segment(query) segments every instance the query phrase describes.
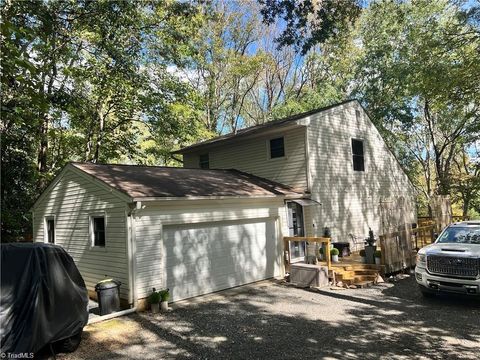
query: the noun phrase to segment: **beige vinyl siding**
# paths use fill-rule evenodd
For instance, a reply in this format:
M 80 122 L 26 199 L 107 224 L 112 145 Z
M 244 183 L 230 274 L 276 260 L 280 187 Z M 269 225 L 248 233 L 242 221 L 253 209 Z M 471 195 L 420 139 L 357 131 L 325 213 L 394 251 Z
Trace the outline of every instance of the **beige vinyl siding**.
M 199 158 L 200 154 L 209 153 L 209 164 L 211 169 L 235 169 L 262 177 L 301 189 L 307 189 L 306 159 L 305 154 L 306 147 L 305 144 L 305 128 L 304 126 L 287 130 L 272 135 L 253 138 L 234 143 L 227 143 L 219 147 L 213 147 L 209 149 L 190 154 L 184 154 L 184 167 L 191 168 L 199 168 Z M 269 140 L 284 136 L 285 157 L 270 159 L 269 146 Z
M 46 216 L 55 216 L 55 244 L 62 246 L 71 255 L 84 279 L 89 290 L 93 291 L 96 283 L 106 277 L 116 279 L 122 282 L 121 289 L 121 298 L 128 300 L 129 283 L 128 281 L 126 203 L 121 199 L 95 181 L 73 169 L 67 169 L 59 180 L 44 196 L 34 209 L 33 220 L 34 242 L 44 242 L 44 220 Z M 90 215 L 105 215 L 106 221 L 106 233 L 105 248 L 92 247 L 90 236 Z
M 151 291 L 153 287 L 159 289 L 167 286 L 166 279 L 167 269 L 166 254 L 179 254 L 180 248 L 166 249 L 164 242 L 164 227 L 170 229 L 181 228 L 187 226 L 200 226 L 211 227 L 226 226 L 237 221 L 247 224 L 262 221 L 275 224 L 275 240 L 276 252 L 272 272 L 276 275 L 281 275 L 283 270 L 281 257 L 282 249 L 281 237 L 284 232 L 283 207 L 283 199 L 233 199 L 231 200 L 173 201 L 153 203 L 148 203 L 145 208 L 136 212 L 134 222 L 136 250 L 136 290 L 138 299 L 145 298 Z M 236 237 L 239 234 L 231 234 Z
M 355 102 L 350 102 L 313 116 L 308 129 L 309 156 L 312 198 L 323 205 L 309 207 L 306 222 L 307 234 L 321 234 L 325 225 L 331 228 L 334 241 L 348 241 L 348 235 L 352 234 L 361 238 L 366 237 L 370 226 L 377 235 L 383 231 L 382 224 L 381 203 L 397 202 L 400 197 L 405 197 L 411 206 L 410 219 L 414 222 L 414 190 L 408 178 L 393 155 L 387 147 L 382 137 L 361 107 Z M 365 172 L 353 171 L 351 138 L 364 140 Z M 360 116 L 357 120 L 355 110 L 360 111 Z

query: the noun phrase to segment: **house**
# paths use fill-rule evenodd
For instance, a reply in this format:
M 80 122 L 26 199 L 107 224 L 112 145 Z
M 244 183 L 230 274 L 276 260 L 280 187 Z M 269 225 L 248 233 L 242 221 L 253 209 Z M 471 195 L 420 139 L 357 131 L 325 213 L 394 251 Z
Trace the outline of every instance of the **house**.
M 359 102 L 355 100 L 349 100 L 338 104 L 241 130 L 234 134 L 228 134 L 184 148 L 175 153 L 183 155 L 184 168 L 208 168 L 219 169 L 232 168 L 290 186 L 303 193 L 317 205 L 287 202 L 289 236 L 321 236 L 325 227 L 330 227 L 333 242 L 349 242 L 353 250 L 359 250 L 371 227 L 376 235 L 399 229 L 397 227 L 416 222 L 415 191 L 410 180 Z M 294 256 L 302 259 L 306 245 L 293 244 L 290 250 Z
M 35 202 L 33 209 L 33 228 L 35 241 L 55 243 L 65 248 L 73 258 L 83 277 L 93 298 L 95 283 L 107 278 L 114 278 L 122 282 L 120 295 L 123 303 L 143 307 L 152 288 L 170 288 L 172 302 L 280 275 L 283 273 L 281 239 L 286 230 L 284 205 L 286 200 L 302 198 L 303 194 L 295 192 L 292 188 L 235 170 L 216 170 L 120 165 L 102 165 L 87 163 L 69 163 Z
M 170 288 L 172 302 L 276 276 L 283 275 L 283 236 L 321 236 L 325 226 L 331 229 L 333 242 L 349 242 L 352 247 L 362 245 L 370 227 L 378 234 L 415 221 L 414 190 L 406 174 L 359 103 L 354 100 L 245 129 L 184 148 L 176 152 L 183 155 L 184 168 L 69 163 L 37 200 L 33 208 L 34 241 L 52 242 L 64 246 L 74 259 L 91 292 L 97 282 L 107 277 L 112 277 L 122 282 L 121 297 L 124 303 L 141 307 L 152 288 Z M 306 249 L 305 241 L 290 242 L 289 252 L 292 261 L 304 261 Z

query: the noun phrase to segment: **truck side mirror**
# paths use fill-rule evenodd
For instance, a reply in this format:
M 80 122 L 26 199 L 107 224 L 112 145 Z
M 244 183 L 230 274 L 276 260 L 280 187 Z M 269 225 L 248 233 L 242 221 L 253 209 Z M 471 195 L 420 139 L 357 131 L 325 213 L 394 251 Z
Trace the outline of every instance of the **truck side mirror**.
M 435 232 L 433 235 L 434 240 L 436 240 L 437 239 L 439 234 Z

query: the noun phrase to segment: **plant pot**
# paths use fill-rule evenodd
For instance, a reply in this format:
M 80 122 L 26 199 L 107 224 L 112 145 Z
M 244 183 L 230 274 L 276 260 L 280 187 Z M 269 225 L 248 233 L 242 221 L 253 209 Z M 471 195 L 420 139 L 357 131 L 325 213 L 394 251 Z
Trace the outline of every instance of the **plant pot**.
M 158 303 L 152 303 L 151 305 L 151 309 L 152 313 L 157 313 L 159 312 L 160 304 Z
M 374 253 L 375 255 L 376 248 L 377 247 L 373 246 L 366 245 L 365 247 L 366 263 L 369 264 L 375 264 Z
M 161 304 L 161 310 L 164 311 L 168 311 L 168 301 L 162 301 Z
M 331 256 L 332 258 L 332 262 L 336 262 L 335 263 L 339 262 L 339 256 L 337 255 L 333 255 Z
M 381 258 L 379 257 L 375 257 L 375 264 L 377 265 L 381 265 Z

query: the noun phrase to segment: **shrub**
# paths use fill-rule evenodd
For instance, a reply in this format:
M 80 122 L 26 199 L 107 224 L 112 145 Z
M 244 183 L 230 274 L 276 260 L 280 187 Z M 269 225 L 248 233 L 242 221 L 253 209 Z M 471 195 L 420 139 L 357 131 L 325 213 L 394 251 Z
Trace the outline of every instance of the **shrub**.
M 154 288 L 152 293 L 150 294 L 148 298 L 148 302 L 151 304 L 156 304 L 160 303 L 161 297 L 161 296 L 160 292 L 155 291 L 155 288 Z
M 161 299 L 162 302 L 170 300 L 169 299 L 169 289 L 164 289 L 166 290 L 163 290 L 159 292 Z
M 361 257 L 365 257 L 366 255 L 366 253 L 364 249 L 361 249 L 359 253 Z
M 330 255 L 339 255 L 339 250 L 336 248 L 332 248 L 334 249 L 331 249 L 330 253 L 332 254 Z
M 376 257 L 381 258 L 381 251 L 380 250 L 376 250 L 374 254 L 375 256 Z

